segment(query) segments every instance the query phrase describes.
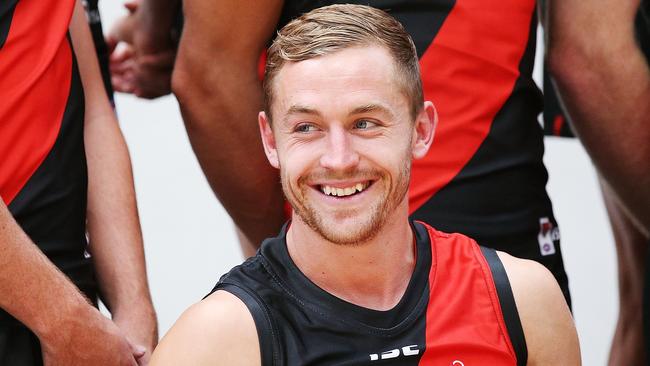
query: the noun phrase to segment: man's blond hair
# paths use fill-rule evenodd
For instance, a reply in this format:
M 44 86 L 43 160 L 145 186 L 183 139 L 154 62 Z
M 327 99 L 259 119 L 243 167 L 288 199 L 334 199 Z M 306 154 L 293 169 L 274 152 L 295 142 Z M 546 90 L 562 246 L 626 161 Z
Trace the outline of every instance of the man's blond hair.
M 288 62 L 298 62 L 333 53 L 347 48 L 378 45 L 387 49 L 394 61 L 398 81 L 409 100 L 411 116 L 413 120 L 423 105 L 422 86 L 416 49 L 411 38 L 398 21 L 384 11 L 364 5 L 338 4 L 315 9 L 293 20 L 282 28 L 268 50 L 264 80 L 265 110 L 270 118 L 273 98 L 273 81 L 284 64 Z

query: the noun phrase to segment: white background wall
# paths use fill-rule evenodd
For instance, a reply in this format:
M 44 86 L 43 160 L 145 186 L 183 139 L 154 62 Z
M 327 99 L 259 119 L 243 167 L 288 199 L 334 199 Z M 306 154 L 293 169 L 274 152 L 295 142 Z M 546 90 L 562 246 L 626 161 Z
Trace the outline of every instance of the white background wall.
M 176 101 L 171 95 L 154 101 L 140 100 L 128 95 L 118 94 L 116 100 L 119 119 L 131 153 L 146 251 L 149 277 L 154 303 L 158 313 L 161 336 L 165 333 L 186 307 L 202 298 L 212 287 L 221 275 L 242 260 L 231 221 L 211 191 L 192 152 L 181 119 Z M 575 140 L 547 138 L 545 159 L 550 177 L 548 188 L 561 230 L 564 258 L 569 277 L 575 318 L 581 342 L 583 365 L 605 365 L 617 315 L 618 301 L 614 244 L 592 165 L 581 146 Z M 119 15 L 123 14 L 121 2 L 102 0 L 100 6 L 106 31 Z

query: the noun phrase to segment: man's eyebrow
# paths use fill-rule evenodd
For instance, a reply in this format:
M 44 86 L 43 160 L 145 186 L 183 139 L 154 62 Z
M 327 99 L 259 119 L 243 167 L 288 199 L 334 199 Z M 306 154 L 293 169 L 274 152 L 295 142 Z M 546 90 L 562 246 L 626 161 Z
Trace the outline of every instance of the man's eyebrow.
M 390 109 L 380 104 L 370 103 L 365 105 L 363 105 L 355 108 L 348 114 L 351 115 L 369 113 L 374 112 L 378 112 L 386 114 L 391 117 L 393 117 L 394 116 Z
M 287 110 L 286 115 L 299 114 L 309 114 L 314 115 L 321 116 L 321 114 L 318 110 L 302 105 L 293 105 Z
M 370 113 L 375 112 L 384 113 L 390 117 L 394 117 L 393 113 L 390 109 L 386 107 L 381 104 L 375 103 L 371 103 L 359 106 L 350 111 L 348 115 L 351 116 L 359 114 Z M 308 106 L 297 104 L 291 106 L 286 112 L 284 120 L 286 121 L 289 116 L 296 114 L 304 114 L 317 116 L 322 118 L 322 113 L 318 110 L 314 108 Z

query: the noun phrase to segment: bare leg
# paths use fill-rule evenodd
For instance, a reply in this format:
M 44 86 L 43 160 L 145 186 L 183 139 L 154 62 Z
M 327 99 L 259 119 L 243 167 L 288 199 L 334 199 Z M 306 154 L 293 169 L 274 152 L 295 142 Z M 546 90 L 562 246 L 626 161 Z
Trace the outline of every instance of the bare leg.
M 616 243 L 619 281 L 619 317 L 610 352 L 609 365 L 646 365 L 646 352 L 644 348 L 643 327 L 643 295 L 644 277 L 648 247 L 648 241 L 629 219 L 615 196 L 606 183 L 601 179 L 602 192 L 609 216 Z

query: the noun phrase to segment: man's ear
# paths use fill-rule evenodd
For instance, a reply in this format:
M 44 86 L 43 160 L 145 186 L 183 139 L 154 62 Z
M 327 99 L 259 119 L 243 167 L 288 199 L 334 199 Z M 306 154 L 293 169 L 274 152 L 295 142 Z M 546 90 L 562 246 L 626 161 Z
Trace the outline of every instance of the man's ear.
M 279 169 L 279 163 L 275 139 L 269 118 L 264 111 L 260 111 L 258 115 L 258 122 L 265 153 L 270 164 L 275 168 Z
M 436 109 L 432 102 L 426 100 L 422 109 L 416 118 L 414 127 L 412 153 L 414 159 L 419 159 L 425 156 L 431 146 L 438 121 L 438 117 Z

